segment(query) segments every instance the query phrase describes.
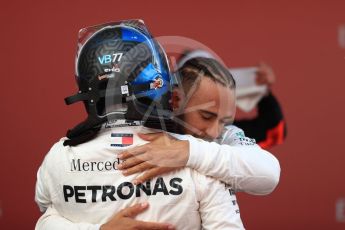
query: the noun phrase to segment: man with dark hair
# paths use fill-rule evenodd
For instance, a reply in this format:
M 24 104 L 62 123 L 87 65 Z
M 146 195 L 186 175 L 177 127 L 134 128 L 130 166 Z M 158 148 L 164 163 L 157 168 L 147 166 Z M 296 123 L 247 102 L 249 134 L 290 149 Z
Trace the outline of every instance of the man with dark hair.
M 250 69 L 256 69 L 255 73 L 256 81 L 256 87 L 261 87 L 261 93 L 264 85 L 268 89 L 263 97 L 257 99 L 253 98 L 253 91 L 251 95 L 248 95 L 252 98 L 250 99 L 241 94 L 240 98 L 248 103 L 248 100 L 259 100 L 257 106 L 257 116 L 249 119 L 235 119 L 234 125 L 242 129 L 247 136 L 256 140 L 257 144 L 261 146 L 262 148 L 267 149 L 284 142 L 287 134 L 287 125 L 279 102 L 272 92 L 271 87 L 276 80 L 272 67 L 262 62 L 258 66 Z M 198 49 L 194 50 L 188 50 L 180 57 L 176 67 L 180 68 L 190 59 L 203 57 L 206 58 L 217 59 L 214 54 L 205 50 Z M 246 111 L 252 110 L 252 108 L 246 104 Z M 240 80 L 241 77 L 234 75 L 235 79 Z M 238 72 L 234 69 L 230 69 L 230 72 Z M 245 105 L 240 106 L 240 100 L 238 100 L 238 107 L 241 107 Z M 183 87 L 188 90 L 190 87 Z M 188 85 L 188 82 L 184 82 Z
M 279 163 L 273 155 L 259 147 L 253 139 L 246 137 L 242 130 L 230 124 L 234 121 L 236 109 L 235 96 L 235 81 L 228 70 L 213 58 L 196 57 L 187 61 L 179 68 L 177 77 L 179 87 L 175 87 L 173 100 L 175 115 L 175 121 L 181 126 L 184 133 L 190 134 L 201 139 L 189 139 L 189 144 L 175 139 L 164 134 L 154 134 L 150 135 L 138 134 L 141 138 L 152 142 L 145 145 L 132 148 L 121 154 L 119 158 L 127 160 L 118 166 L 123 170 L 124 175 L 132 175 L 133 173 L 144 172 L 136 178 L 135 182 L 139 183 L 172 170 L 176 167 L 189 167 L 205 175 L 215 178 L 231 185 L 235 191 L 242 191 L 256 195 L 266 195 L 273 191 L 278 184 L 280 173 Z M 211 143 L 206 141 L 217 141 Z

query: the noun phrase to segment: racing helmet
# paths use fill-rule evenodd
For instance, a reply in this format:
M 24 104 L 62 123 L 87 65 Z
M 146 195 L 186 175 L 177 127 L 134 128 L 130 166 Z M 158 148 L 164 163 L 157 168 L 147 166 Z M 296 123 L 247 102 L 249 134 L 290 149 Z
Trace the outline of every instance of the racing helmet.
M 154 40 L 142 20 L 130 20 L 113 23 L 111 23 L 85 28 L 80 30 L 78 47 L 75 64 L 75 74 L 79 92 L 72 96 L 65 98 L 66 105 L 72 104 L 79 101 L 83 101 L 89 117 L 83 122 L 67 133 L 67 137 L 72 138 L 79 135 L 88 130 L 98 127 L 107 120 L 122 119 L 133 121 L 153 121 L 161 119 L 170 119 L 171 115 L 171 107 L 170 102 L 171 96 L 170 71 L 167 58 L 165 52 L 156 40 Z

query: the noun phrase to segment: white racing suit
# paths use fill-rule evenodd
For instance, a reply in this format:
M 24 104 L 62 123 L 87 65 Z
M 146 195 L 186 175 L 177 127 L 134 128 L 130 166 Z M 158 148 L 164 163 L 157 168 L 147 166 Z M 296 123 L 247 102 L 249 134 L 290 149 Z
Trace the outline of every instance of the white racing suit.
M 155 178 L 150 181 L 135 187 L 131 182 L 137 175 L 124 177 L 117 167 L 120 162 L 116 155 L 127 148 L 145 143 L 135 133 L 151 131 L 142 127 L 117 127 L 108 129 L 102 129 L 97 137 L 93 140 L 75 147 L 62 146 L 64 138 L 54 145 L 46 157 L 38 172 L 36 191 L 36 201 L 44 213 L 37 223 L 36 229 L 97 229 L 115 213 L 122 209 L 133 205 L 139 202 L 147 201 L 150 205 L 149 209 L 137 216 L 137 220 L 152 221 L 172 224 L 178 229 L 243 229 L 235 194 L 233 188 L 255 194 L 266 194 L 272 191 L 278 182 L 280 170 L 278 161 L 270 154 L 257 146 L 249 139 L 244 137 L 242 131 L 237 128 L 229 129 L 220 142 L 236 146 L 220 145 L 203 141 L 189 136 L 173 135 L 181 139 L 188 139 L 190 143 L 190 157 L 187 163 L 189 167 Z M 212 176 L 223 181 L 232 183 L 233 189 L 216 180 L 199 173 Z M 200 173 L 191 169 L 197 169 Z
M 242 129 L 232 125 L 225 128 L 221 137 L 213 142 L 208 142 L 195 138 L 189 137 L 188 140 L 190 144 L 190 155 L 186 166 L 195 170 L 204 175 L 210 176 L 231 185 L 236 192 L 241 191 L 254 195 L 266 195 L 272 192 L 278 184 L 280 176 L 280 168 L 279 161 L 273 155 L 256 144 L 254 139 L 246 137 Z

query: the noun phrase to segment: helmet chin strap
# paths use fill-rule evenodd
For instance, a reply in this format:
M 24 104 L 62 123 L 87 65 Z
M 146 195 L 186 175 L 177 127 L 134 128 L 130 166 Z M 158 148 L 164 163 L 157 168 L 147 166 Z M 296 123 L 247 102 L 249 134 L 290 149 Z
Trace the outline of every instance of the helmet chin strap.
M 106 90 L 98 90 L 99 79 L 95 78 L 89 82 L 88 86 L 88 91 L 86 92 L 79 91 L 78 93 L 69 97 L 65 98 L 65 102 L 68 106 L 77 102 L 83 101 L 87 104 L 86 108 L 87 108 L 88 117 L 82 122 L 77 125 L 72 129 L 68 129 L 66 137 L 70 139 L 64 141 L 64 146 L 68 145 L 71 146 L 75 146 L 82 143 L 86 142 L 92 139 L 96 136 L 102 125 L 102 124 L 108 120 L 107 116 L 102 117 L 97 115 L 97 103 L 101 97 L 105 97 Z M 124 97 L 121 92 L 121 90 L 114 90 L 112 93 L 116 96 Z M 123 114 L 121 117 L 123 118 Z
M 90 102 L 94 100 L 89 98 L 85 100 L 82 101 L 87 101 L 88 116 L 86 120 L 77 125 L 72 129 L 68 130 L 66 135 L 69 140 L 65 140 L 63 144 L 64 144 L 65 147 L 66 145 L 73 146 L 86 142 L 94 138 L 100 129 L 102 124 L 103 123 L 108 119 L 105 117 L 101 117 L 97 116 L 96 102 Z M 77 95 L 73 96 L 65 99 L 66 103 L 67 104 L 71 102 L 70 98 L 71 98 Z M 87 97 L 83 95 L 83 96 L 79 97 L 82 98 Z M 80 100 L 76 100 L 74 103 Z
M 101 116 L 97 115 L 97 103 L 101 97 L 102 98 L 110 96 L 111 97 L 122 98 L 121 102 L 117 103 L 117 105 L 121 105 L 124 103 L 128 103 L 132 98 L 133 92 L 144 91 L 150 88 L 150 84 L 146 84 L 130 85 L 126 84 L 112 89 L 110 93 L 105 90 L 99 90 L 98 87 L 99 82 L 98 78 L 94 78 L 90 83 L 89 81 L 89 87 L 87 92 L 82 92 L 80 91 L 76 94 L 65 98 L 65 104 L 70 105 L 82 101 L 87 102 L 87 109 L 88 117 L 82 122 L 77 125 L 73 128 L 68 130 L 66 136 L 66 137 L 70 139 L 64 141 L 63 145 L 74 146 L 86 142 L 92 139 L 96 136 L 98 132 L 101 128 L 102 124 L 109 120 L 120 119 L 125 120 L 127 116 L 126 115 L 127 112 L 113 113 L 109 115 Z M 148 126 L 151 126 L 153 128 L 158 128 L 162 126 L 159 126 L 157 121 L 148 120 Z M 126 90 L 123 90 L 125 86 Z

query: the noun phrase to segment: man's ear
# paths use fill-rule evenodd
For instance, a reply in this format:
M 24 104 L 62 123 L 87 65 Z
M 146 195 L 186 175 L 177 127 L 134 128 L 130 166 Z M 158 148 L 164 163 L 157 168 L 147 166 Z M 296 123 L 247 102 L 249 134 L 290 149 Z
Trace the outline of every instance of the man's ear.
M 182 96 L 181 89 L 180 89 L 176 87 L 173 88 L 172 97 L 172 104 L 173 110 L 176 110 L 180 108 L 181 106 Z

